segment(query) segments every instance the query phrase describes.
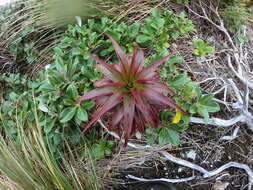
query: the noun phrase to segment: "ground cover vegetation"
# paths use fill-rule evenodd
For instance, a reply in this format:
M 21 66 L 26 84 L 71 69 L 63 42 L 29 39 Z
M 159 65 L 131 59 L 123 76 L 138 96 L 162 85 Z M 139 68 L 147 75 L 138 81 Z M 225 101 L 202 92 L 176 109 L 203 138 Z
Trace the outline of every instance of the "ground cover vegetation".
M 124 139 L 125 145 L 130 141 L 131 137 L 135 139 L 141 132 L 142 145 L 157 147 L 172 145 L 176 147 L 181 146 L 180 135 L 188 129 L 193 117 L 200 117 L 205 125 L 213 121 L 210 115 L 220 110 L 220 106 L 215 100 L 214 93 L 203 92 L 193 73 L 187 72 L 180 66 L 186 62 L 184 56 L 175 51 L 178 42 L 186 40 L 192 45 L 191 54 L 198 60 L 205 60 L 207 56 L 215 55 L 216 47 L 198 36 L 199 30 L 188 17 L 184 10 L 177 11 L 152 8 L 146 4 L 150 13 L 138 22 L 128 22 L 137 9 L 125 16 L 125 20 L 120 16 L 115 18 L 115 7 L 122 7 L 124 3 L 117 1 L 110 1 L 106 5 L 101 1 L 83 2 L 78 0 L 71 9 L 62 16 L 60 12 L 59 1 L 47 3 L 47 1 L 23 1 L 15 6 L 1 9 L 1 50 L 0 100 L 1 160 L 0 170 L 3 177 L 2 184 L 5 188 L 28 189 L 102 189 L 106 187 L 97 175 L 99 171 L 97 163 L 113 155 L 120 143 L 108 135 L 96 122 L 102 123 L 105 128 Z M 240 43 L 246 43 L 250 40 L 245 35 L 243 27 L 251 22 L 251 11 L 245 8 L 245 4 L 240 1 L 227 2 L 222 0 L 220 11 L 230 33 L 234 35 L 236 41 Z M 175 6 L 190 6 L 191 1 L 177 1 Z M 6 18 L 11 18 L 9 22 L 5 22 Z M 62 6 L 68 6 L 66 1 Z

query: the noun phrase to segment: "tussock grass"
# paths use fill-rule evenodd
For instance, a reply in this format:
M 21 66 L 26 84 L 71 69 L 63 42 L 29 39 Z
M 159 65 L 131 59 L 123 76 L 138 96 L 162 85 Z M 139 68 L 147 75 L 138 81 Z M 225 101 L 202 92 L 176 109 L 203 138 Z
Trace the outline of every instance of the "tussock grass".
M 5 188 L 23 190 L 51 190 L 55 189 L 64 190 L 98 190 L 102 188 L 99 180 L 97 176 L 94 163 L 90 156 L 89 150 L 86 146 L 81 149 L 83 150 L 77 150 L 66 143 L 66 153 L 60 154 L 60 158 L 56 158 L 54 154 L 50 150 L 47 140 L 42 136 L 42 132 L 38 122 L 37 121 L 37 126 L 28 126 L 28 130 L 24 130 L 25 126 L 19 126 L 18 136 L 15 141 L 12 137 L 0 136 L 0 170 L 1 174 L 6 180 L 0 180 L 1 185 Z M 17 123 L 23 123 L 21 121 Z

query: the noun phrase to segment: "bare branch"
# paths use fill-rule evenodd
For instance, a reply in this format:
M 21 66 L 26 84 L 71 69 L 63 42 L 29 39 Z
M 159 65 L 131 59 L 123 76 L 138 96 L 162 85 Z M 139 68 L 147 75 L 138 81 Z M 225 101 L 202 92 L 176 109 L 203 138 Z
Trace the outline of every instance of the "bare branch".
M 230 162 L 214 170 L 210 171 L 208 171 L 202 167 L 196 164 L 194 164 L 188 161 L 183 160 L 179 158 L 175 157 L 168 153 L 164 151 L 159 152 L 168 160 L 174 163 L 190 168 L 198 171 L 202 173 L 203 174 L 203 178 L 211 177 L 216 175 L 227 169 L 231 167 L 233 167 L 245 170 L 248 175 L 248 190 L 250 190 L 252 189 L 253 181 L 253 173 L 249 166 L 235 162 Z
M 182 159 L 173 156 L 167 152 L 162 150 L 166 148 L 165 147 L 159 148 L 161 149 L 157 149 L 157 147 L 147 146 L 137 145 L 133 143 L 128 142 L 127 145 L 135 149 L 140 150 L 146 149 L 151 151 L 155 151 L 163 155 L 163 158 L 179 165 L 181 165 L 198 171 L 203 174 L 202 178 L 206 178 L 214 176 L 222 172 L 222 171 L 231 167 L 235 167 L 237 168 L 244 169 L 248 175 L 249 182 L 248 183 L 248 190 L 252 190 L 251 189 L 253 182 L 253 173 L 250 168 L 246 165 L 235 162 L 230 162 L 214 170 L 210 171 L 209 171 L 198 165 Z M 192 180 L 197 178 L 201 178 L 201 176 L 193 176 L 188 178 L 176 179 L 168 179 L 164 178 L 156 179 L 150 179 L 152 180 L 140 178 L 130 175 L 126 177 L 133 179 L 141 181 L 163 181 L 173 183 L 183 182 Z M 112 132 L 110 132 L 100 119 L 98 121 L 103 128 L 111 135 L 118 139 L 123 140 L 116 134 Z
M 172 179 L 163 178 L 155 179 L 149 179 L 141 178 L 131 175 L 127 175 L 127 178 L 132 179 L 139 181 L 146 182 L 151 182 L 162 181 L 170 183 L 178 183 L 185 182 L 193 180 L 197 178 L 196 176 L 188 177 L 188 178 Z
M 191 123 L 204 124 L 216 126 L 221 127 L 229 127 L 239 122 L 245 121 L 245 116 L 241 115 L 239 116 L 238 116 L 228 120 L 226 120 L 218 118 L 210 118 L 206 123 L 203 118 L 191 117 L 190 116 L 190 121 Z
M 232 140 L 236 138 L 239 130 L 240 128 L 238 125 L 234 130 L 231 136 L 224 136 L 220 139 L 223 140 Z

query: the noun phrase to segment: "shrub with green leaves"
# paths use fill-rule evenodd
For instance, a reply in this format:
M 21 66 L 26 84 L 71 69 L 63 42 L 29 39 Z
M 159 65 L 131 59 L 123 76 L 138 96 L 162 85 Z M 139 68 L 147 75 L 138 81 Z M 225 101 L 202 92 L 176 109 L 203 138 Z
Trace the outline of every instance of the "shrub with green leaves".
M 170 11 L 162 13 L 154 10 L 151 16 L 142 23 L 127 24 L 123 22 L 116 23 L 109 19 L 104 17 L 96 21 L 93 19 L 88 20 L 86 24 L 80 25 L 69 25 L 67 30 L 60 43 L 56 44 L 54 50 L 53 63 L 47 66 L 47 70 L 41 71 L 36 80 L 32 80 L 26 77 L 19 75 L 1 75 L 1 83 L 4 90 L 2 96 L 1 115 L 1 120 L 0 127 L 6 126 L 8 135 L 17 133 L 16 129 L 20 126 L 17 118 L 27 118 L 22 120 L 24 126 L 28 126 L 27 123 L 35 123 L 35 119 L 32 108 L 35 104 L 39 109 L 37 114 L 40 125 L 43 129 L 44 137 L 48 139 L 52 147 L 52 151 L 57 152 L 57 148 L 63 148 L 62 140 L 70 140 L 75 144 L 83 145 L 79 138 L 80 132 L 90 119 L 90 114 L 96 103 L 89 100 L 79 103 L 75 101 L 83 94 L 95 88 L 92 84 L 103 76 L 94 68 L 96 64 L 94 60 L 82 52 L 91 50 L 96 56 L 101 57 L 111 63 L 116 61 L 113 46 L 103 33 L 105 32 L 113 37 L 127 54 L 134 52 L 134 44 L 138 42 L 141 48 L 148 48 L 155 53 L 151 56 L 147 57 L 144 63 L 145 66 L 149 63 L 155 62 L 161 58 L 169 54 L 168 47 L 172 41 L 185 37 L 195 30 L 190 20 L 185 17 L 184 13 L 177 15 Z M 177 63 L 183 62 L 183 58 L 179 56 L 171 56 L 163 65 L 159 70 L 159 74 L 163 82 L 171 87 L 177 94 L 174 98 L 175 102 L 186 111 L 192 114 L 199 114 L 207 119 L 210 112 L 218 111 L 218 105 L 209 97 L 207 101 L 202 101 L 203 97 L 197 83 L 193 81 L 184 73 L 177 70 Z M 166 109 L 162 111 L 160 118 L 163 127 L 157 129 L 161 138 L 160 143 L 171 142 L 175 144 L 179 143 L 179 137 L 178 132 L 187 129 L 190 115 L 176 113 L 177 122 L 171 123 L 175 115 L 174 111 Z M 143 34 L 151 39 L 143 43 L 136 39 Z M 170 138 L 162 139 L 163 135 L 170 131 L 174 140 Z M 157 32 L 156 27 L 160 27 L 163 31 Z M 91 131 L 87 137 L 93 135 L 94 131 Z M 199 104 L 202 107 L 198 110 Z M 97 139 L 96 133 L 94 139 Z
M 195 54 L 195 55 L 199 56 L 203 56 L 207 54 L 214 53 L 215 49 L 214 47 L 209 45 L 208 43 L 203 41 L 202 39 L 194 38 L 193 41 L 195 48 L 194 52 Z
M 112 154 L 112 149 L 111 151 L 112 147 L 116 144 L 112 141 L 106 141 L 102 138 L 96 143 L 92 144 L 91 148 L 91 152 L 90 153 L 91 157 L 96 159 L 100 159 L 104 158 L 104 157 Z

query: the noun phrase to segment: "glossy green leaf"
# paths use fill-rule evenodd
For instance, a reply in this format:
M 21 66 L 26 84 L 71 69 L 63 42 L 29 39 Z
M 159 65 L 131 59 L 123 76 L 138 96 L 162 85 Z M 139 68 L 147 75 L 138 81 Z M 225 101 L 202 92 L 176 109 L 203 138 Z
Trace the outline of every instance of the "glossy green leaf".
M 77 109 L 77 113 L 75 114 L 77 114 L 77 118 L 80 120 L 85 122 L 88 121 L 88 115 L 86 111 L 87 110 L 85 110 L 80 107 Z
M 70 107 L 63 109 L 63 110 L 60 114 L 60 121 L 61 123 L 65 123 L 71 120 L 74 116 L 76 112 L 76 109 L 78 108 L 74 107 Z
M 57 88 L 48 83 L 44 83 L 46 84 L 41 85 L 39 89 L 43 92 L 46 93 L 54 92 L 58 90 Z
M 145 46 L 149 44 L 146 44 L 152 40 L 153 39 L 149 36 L 145 35 L 139 35 L 139 37 L 138 35 L 136 39 L 137 43 L 141 44 Z
M 46 125 L 44 125 L 44 132 L 47 134 L 49 134 L 52 130 L 54 126 L 55 122 L 55 120 L 51 119 L 49 119 L 46 123 Z
M 204 120 L 207 122 L 209 118 L 209 114 L 207 109 L 206 106 L 202 105 L 198 105 L 197 108 L 198 114 L 202 116 L 203 118 L 204 116 Z
M 175 130 L 168 128 L 162 128 L 159 134 L 159 144 L 163 145 L 167 143 L 170 143 L 174 145 L 179 145 L 179 136 L 178 132 L 175 131 Z
M 89 110 L 95 106 L 97 104 L 93 101 L 86 101 L 81 103 L 82 108 L 86 109 L 84 110 Z
M 77 88 L 74 84 L 70 84 L 67 89 L 66 92 L 68 96 L 74 100 L 76 100 L 78 97 L 78 93 Z

